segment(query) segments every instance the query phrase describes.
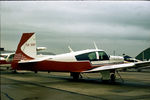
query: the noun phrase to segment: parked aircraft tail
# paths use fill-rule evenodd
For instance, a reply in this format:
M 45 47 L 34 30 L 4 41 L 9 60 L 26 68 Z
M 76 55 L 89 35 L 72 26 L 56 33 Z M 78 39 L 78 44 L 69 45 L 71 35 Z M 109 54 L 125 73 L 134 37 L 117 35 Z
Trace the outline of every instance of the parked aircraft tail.
M 15 67 L 16 62 L 20 61 L 21 60 L 30 60 L 35 58 L 37 54 L 36 47 L 36 43 L 35 34 L 33 33 L 23 33 L 23 34 L 19 43 L 16 51 L 15 54 L 12 65 L 12 68 Z

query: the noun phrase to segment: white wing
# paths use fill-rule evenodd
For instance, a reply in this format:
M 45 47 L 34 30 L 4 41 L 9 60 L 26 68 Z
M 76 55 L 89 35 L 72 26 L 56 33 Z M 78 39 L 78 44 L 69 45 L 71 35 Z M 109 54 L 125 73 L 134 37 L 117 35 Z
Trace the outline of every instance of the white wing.
M 150 61 L 146 61 L 144 62 L 140 62 L 128 63 L 120 64 L 110 65 L 98 67 L 94 68 L 90 70 L 84 71 L 82 72 L 97 72 L 105 70 L 117 69 L 124 68 L 137 67 L 139 67 L 150 66 Z

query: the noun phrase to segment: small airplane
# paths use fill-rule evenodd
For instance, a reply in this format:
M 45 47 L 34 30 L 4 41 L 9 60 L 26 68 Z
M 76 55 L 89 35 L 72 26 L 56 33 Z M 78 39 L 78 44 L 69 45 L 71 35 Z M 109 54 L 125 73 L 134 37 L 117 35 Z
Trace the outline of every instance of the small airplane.
M 128 63 L 127 61 L 124 61 L 124 58 L 120 56 L 109 56 L 104 50 L 98 49 L 95 43 L 94 42 L 95 48 L 96 49 L 90 49 L 78 51 L 73 51 L 69 46 L 70 52 L 70 53 L 61 54 L 57 55 L 46 55 L 38 56 L 37 53 L 36 48 L 36 44 L 35 33 L 23 33 L 22 37 L 19 43 L 16 51 L 14 57 L 13 61 L 11 65 L 11 66 L 14 71 L 19 70 L 27 70 L 34 71 L 36 74 L 38 71 L 59 72 L 70 72 L 70 74 L 73 78 L 75 80 L 79 79 L 81 73 L 85 73 L 100 72 L 102 75 L 102 80 L 109 80 L 112 82 L 114 82 L 116 78 L 116 77 L 115 73 L 117 69 L 133 67 L 139 67 L 143 65 L 150 65 L 150 61 L 138 62 L 132 62 Z
M 2 53 L 4 54 L 0 54 L 0 65 L 7 64 L 11 64 L 12 61 L 15 54 L 16 53 Z

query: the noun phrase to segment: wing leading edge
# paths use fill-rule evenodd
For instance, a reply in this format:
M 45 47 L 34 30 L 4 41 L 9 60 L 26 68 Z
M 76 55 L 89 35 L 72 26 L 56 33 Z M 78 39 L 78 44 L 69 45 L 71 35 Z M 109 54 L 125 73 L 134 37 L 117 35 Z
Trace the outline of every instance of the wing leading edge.
M 124 68 L 129 68 L 133 67 L 131 68 L 135 67 L 139 67 L 150 66 L 150 61 L 143 61 L 145 62 L 140 62 L 128 63 L 120 64 L 110 65 L 98 67 L 85 71 L 82 72 L 97 72 L 107 70 L 117 69 Z

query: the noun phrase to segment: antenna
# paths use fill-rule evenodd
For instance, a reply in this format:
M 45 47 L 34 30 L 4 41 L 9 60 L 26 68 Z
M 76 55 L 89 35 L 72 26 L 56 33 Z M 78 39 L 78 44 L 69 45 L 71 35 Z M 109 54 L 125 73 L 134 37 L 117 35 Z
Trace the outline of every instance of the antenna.
M 114 55 L 114 57 L 116 53 L 115 50 L 113 51 Z
M 95 49 L 99 49 L 98 48 L 96 44 L 94 40 L 93 44 L 94 42 Z
M 68 47 L 70 51 L 70 52 L 74 52 L 70 46 L 68 46 Z

